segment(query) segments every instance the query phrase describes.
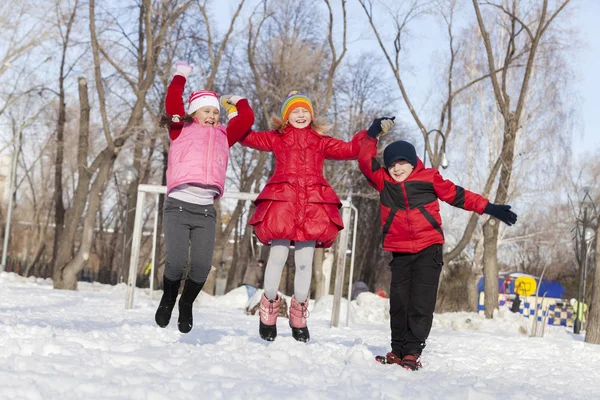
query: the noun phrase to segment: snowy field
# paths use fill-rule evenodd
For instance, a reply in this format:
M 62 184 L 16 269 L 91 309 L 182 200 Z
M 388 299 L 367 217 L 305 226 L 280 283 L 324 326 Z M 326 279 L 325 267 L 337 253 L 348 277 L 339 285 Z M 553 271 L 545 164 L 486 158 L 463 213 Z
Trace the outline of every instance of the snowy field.
M 523 332 L 531 327 L 522 317 L 508 313 L 490 321 L 474 314 L 458 313 L 435 315 L 433 329 L 424 354 L 422 371 L 410 372 L 396 366 L 378 365 L 373 356 L 388 352 L 389 336 L 386 300 L 367 293 L 351 303 L 351 327 L 329 329 L 332 297 L 311 305 L 309 324 L 312 340 L 306 344 L 293 341 L 287 319 L 278 320 L 279 335 L 274 343 L 263 342 L 258 335 L 258 316 L 245 316 L 243 311 L 247 298 L 245 288 L 239 288 L 222 297 L 200 296 L 194 311 L 194 329 L 187 335 L 180 334 L 176 327 L 177 310 L 167 330 L 154 325 L 154 313 L 161 291 L 151 299 L 148 290 L 136 290 L 135 310 L 124 310 L 126 287 L 80 283 L 78 292 L 54 291 L 50 280 L 26 279 L 11 273 L 1 273 L 0 278 L 0 399 L 281 399 L 595 399 L 600 398 L 600 347 L 583 343 L 582 338 L 558 327 L 546 328 L 545 338 L 531 338 Z M 343 306 L 342 325 L 346 314 Z

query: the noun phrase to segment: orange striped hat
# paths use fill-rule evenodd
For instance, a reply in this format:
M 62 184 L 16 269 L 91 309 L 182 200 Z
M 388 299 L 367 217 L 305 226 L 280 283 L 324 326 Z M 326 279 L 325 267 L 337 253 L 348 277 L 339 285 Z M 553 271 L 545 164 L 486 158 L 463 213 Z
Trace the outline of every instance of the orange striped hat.
M 303 107 L 307 109 L 311 115 L 311 118 L 314 119 L 314 113 L 311 101 L 307 97 L 303 95 L 298 94 L 298 91 L 291 91 L 286 98 L 283 103 L 281 109 L 281 116 L 283 121 L 287 122 L 290 114 L 292 110 L 299 107 Z

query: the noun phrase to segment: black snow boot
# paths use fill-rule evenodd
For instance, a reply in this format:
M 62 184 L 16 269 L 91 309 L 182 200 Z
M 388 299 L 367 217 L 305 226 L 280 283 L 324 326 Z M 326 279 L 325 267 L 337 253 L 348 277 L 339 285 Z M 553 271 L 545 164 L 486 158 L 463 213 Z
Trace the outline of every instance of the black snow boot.
M 155 320 L 158 326 L 165 328 L 169 323 L 172 313 L 172 311 L 176 302 L 181 281 L 180 280 L 174 281 L 169 280 L 168 278 L 164 277 L 163 280 L 164 291 L 158 308 L 155 315 Z
M 193 303 L 199 294 L 205 282 L 197 283 L 189 279 L 187 279 L 185 283 L 183 291 L 179 301 L 179 311 L 178 328 L 181 333 L 186 333 L 190 332 L 193 326 L 193 314 L 192 309 Z

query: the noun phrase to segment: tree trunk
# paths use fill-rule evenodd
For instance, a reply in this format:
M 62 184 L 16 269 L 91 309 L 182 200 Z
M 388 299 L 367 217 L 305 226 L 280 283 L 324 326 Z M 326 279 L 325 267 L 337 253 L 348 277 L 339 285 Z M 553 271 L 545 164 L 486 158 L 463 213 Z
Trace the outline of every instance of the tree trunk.
M 101 202 L 101 192 L 109 178 L 113 163 L 117 155 L 113 153 L 112 156 L 104 160 L 100 167 L 97 175 L 90 189 L 89 198 L 81 236 L 81 243 L 74 257 L 65 265 L 56 264 L 54 279 L 54 289 L 77 290 L 77 275 L 83 268 L 89 258 L 90 251 L 93 238 L 97 212 Z
M 66 46 L 63 49 L 63 56 L 60 70 L 59 85 L 59 105 L 56 138 L 56 150 L 54 170 L 54 216 L 55 230 L 53 250 L 53 260 L 56 260 L 58 249 L 58 244 L 62 236 L 63 229 L 65 218 L 65 209 L 63 199 L 62 175 L 64 155 L 64 131 L 66 119 L 66 110 L 64 86 L 64 78 L 63 74 L 65 58 Z
M 234 266 L 233 264 L 231 269 L 228 274 L 228 279 L 226 287 L 226 291 L 229 291 L 238 287 L 242 282 L 249 262 L 255 262 L 258 260 L 253 260 L 250 253 L 251 253 L 250 240 L 252 233 L 253 226 L 246 224 L 243 234 L 237 248 L 238 250 L 238 256 Z
M 600 235 L 600 216 L 597 222 L 596 236 L 595 261 L 595 266 L 592 290 L 592 298 L 588 308 L 589 312 L 589 317 L 587 321 L 585 342 L 595 344 L 600 344 Z
M 63 200 L 63 188 L 62 184 L 64 153 L 64 134 L 66 119 L 66 106 L 64 82 L 66 78 L 65 69 L 67 51 L 69 47 L 69 39 L 78 6 L 78 1 L 76 1 L 73 8 L 66 26 L 66 32 L 62 42 L 61 62 L 59 72 L 59 105 L 56 136 L 56 147 L 54 183 L 54 213 L 55 231 L 52 256 L 52 261 L 55 262 L 64 226 L 65 216 L 66 211 Z
M 166 195 L 160 195 L 159 202 L 159 211 L 157 233 L 157 240 L 156 255 L 155 257 L 157 264 L 155 271 L 155 277 L 154 288 L 158 289 L 158 288 L 162 287 L 165 263 L 158 261 L 162 259 L 161 253 L 162 245 L 162 241 L 164 229 L 164 213 L 163 215 L 164 203 L 166 200 Z M 167 138 L 163 143 L 162 153 L 163 157 L 161 185 L 166 187 L 166 180 L 168 164 L 168 148 L 169 142 Z M 211 270 L 211 272 L 203 288 L 204 291 L 210 294 L 214 294 L 214 271 Z M 208 286 L 212 276 L 212 290 Z M 217 228 L 219 223 L 220 218 L 217 212 Z
M 313 279 L 315 283 L 315 289 L 314 300 L 316 301 L 320 299 L 324 295 L 325 289 L 324 285 L 325 283 L 325 277 L 323 271 L 324 248 L 316 248 L 313 259 Z
M 493 219 L 489 219 L 483 226 L 484 245 L 483 262 L 485 301 L 484 305 L 485 311 L 485 317 L 489 319 L 493 318 L 494 310 L 498 309 L 498 275 L 497 252 L 497 240 L 498 236 L 497 221 Z
M 122 246 L 124 241 L 124 249 L 122 247 L 120 257 L 124 257 L 123 268 L 124 274 L 123 276 L 124 282 L 127 282 L 132 248 L 132 239 L 135 221 L 135 210 L 137 206 L 137 191 L 139 183 L 139 179 L 136 179 L 127 186 L 127 199 L 125 203 L 126 207 L 125 212 L 125 217 L 126 223 L 124 227 L 123 234 L 126 236 L 121 241 Z M 137 134 L 134 146 L 133 162 L 132 165 L 140 176 L 142 166 L 141 163 L 144 139 L 144 131 L 140 129 Z M 137 126 L 143 126 L 143 113 L 139 113 L 139 118 L 135 124 Z
M 473 312 L 477 313 L 478 311 L 479 298 L 478 285 L 477 287 L 479 275 L 475 273 L 472 273 L 471 277 L 468 282 L 467 291 L 468 308 L 467 309 L 468 312 Z
M 83 78 L 79 78 L 80 120 L 78 150 L 78 181 L 76 190 L 73 197 L 72 205 L 66 213 L 65 218 L 66 222 L 61 236 L 58 241 L 57 250 L 54 256 L 53 270 L 53 279 L 55 285 L 63 286 L 60 282 L 63 278 L 63 268 L 67 263 L 71 257 L 74 240 L 83 210 L 85 209 L 89 186 L 93 172 L 87 165 L 89 132 L 89 124 L 90 110 L 87 81 Z M 106 155 L 105 151 L 98 156 L 97 160 Z
M 162 256 L 161 251 L 162 247 L 163 219 L 163 215 L 162 211 L 164 207 L 165 196 L 161 194 L 159 198 L 158 206 L 159 208 L 157 226 L 157 233 L 155 255 L 154 278 L 154 290 L 158 289 L 162 283 L 165 265 L 161 260 Z
M 30 270 L 35 267 L 35 265 L 39 263 L 40 258 L 44 251 L 46 246 L 46 244 L 44 241 L 44 236 L 40 239 L 42 239 L 39 244 L 32 261 L 29 263 L 27 265 L 25 276 L 27 276 Z
M 322 269 L 324 277 L 323 287 L 323 291 L 322 295 L 325 296 L 331 293 L 331 277 L 335 260 L 333 248 L 326 250 L 324 259 L 322 265 Z
M 489 319 L 493 318 L 493 311 L 498 308 L 498 265 L 497 254 L 499 223 L 496 219 L 490 218 L 483 225 L 484 248 L 483 261 L 485 296 L 485 317 Z M 503 162 L 500 174 L 500 178 L 494 203 L 499 204 L 505 204 L 508 198 L 508 191 L 513 167 L 514 157 L 515 138 L 517 131 L 517 127 L 513 113 L 509 113 L 508 117 L 505 123 L 503 142 L 500 158 Z

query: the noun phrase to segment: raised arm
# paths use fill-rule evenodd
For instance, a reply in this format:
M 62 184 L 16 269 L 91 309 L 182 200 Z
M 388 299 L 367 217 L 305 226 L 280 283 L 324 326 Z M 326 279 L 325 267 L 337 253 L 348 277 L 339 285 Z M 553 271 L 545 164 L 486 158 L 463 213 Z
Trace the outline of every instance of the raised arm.
M 366 129 L 365 131 L 361 131 L 354 135 L 351 141 L 347 142 L 331 137 L 326 137 L 325 139 L 324 155 L 326 159 L 341 160 L 354 160 L 358 158 L 360 148 L 362 141 L 366 134 Z
M 383 190 L 384 183 L 385 179 L 386 171 L 380 164 L 376 158 L 378 138 L 389 131 L 394 124 L 395 117 L 384 117 L 375 119 L 367 131 L 365 131 L 365 136 L 361 143 L 358 159 L 360 169 L 370 185 L 380 192 Z
M 384 168 L 380 164 L 376 158 L 377 152 L 377 146 L 378 140 L 367 136 L 362 141 L 358 157 L 359 168 L 371 186 L 380 192 L 383 190 L 384 182 L 385 178 L 384 177 L 386 173 Z
M 229 147 L 231 147 L 249 133 L 254 122 L 254 114 L 249 104 L 247 99 L 234 96 L 232 96 L 228 99 L 224 97 L 221 101 L 230 118 L 227 127 L 227 135 Z M 227 107 L 227 104 L 233 105 L 233 107 Z
M 184 62 L 179 62 L 175 64 L 176 72 L 167 90 L 165 102 L 165 110 L 167 115 L 171 117 L 177 115 L 181 117 L 186 116 L 185 108 L 182 96 L 184 91 L 186 80 L 193 68 L 192 66 Z M 174 122 L 169 125 L 169 132 L 171 140 L 175 140 L 180 134 L 184 124 L 183 122 Z

